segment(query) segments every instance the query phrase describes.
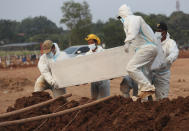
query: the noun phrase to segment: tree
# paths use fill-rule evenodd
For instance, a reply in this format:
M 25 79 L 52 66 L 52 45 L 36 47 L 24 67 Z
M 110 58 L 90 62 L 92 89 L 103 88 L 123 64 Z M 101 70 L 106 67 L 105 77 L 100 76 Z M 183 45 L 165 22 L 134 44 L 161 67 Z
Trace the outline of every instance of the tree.
M 19 22 L 8 20 L 0 20 L 0 41 L 4 41 L 2 42 L 7 43 L 13 42 L 17 40 L 18 40 L 19 37 L 17 35 L 19 26 Z
M 174 39 L 179 43 L 177 44 L 184 45 L 182 44 L 187 43 L 188 45 L 189 41 L 189 23 L 188 25 L 189 21 L 189 14 L 186 14 L 180 11 L 178 12 L 173 12 L 170 17 L 168 23 L 168 29 L 173 38 Z
M 25 33 L 25 35 L 29 36 L 28 37 L 39 34 L 46 34 L 59 33 L 63 30 L 59 28 L 58 28 L 55 23 L 54 23 L 46 18 L 47 17 L 41 16 L 37 17 L 31 18 L 30 17 L 23 20 L 22 20 L 20 28 L 20 32 Z
M 120 21 L 116 19 L 110 18 L 108 22 L 106 22 L 103 28 L 104 36 L 104 41 L 107 47 L 110 48 L 119 46 L 124 44 L 125 34 L 123 29 L 123 25 Z
M 29 38 L 27 41 L 33 42 L 34 41 L 40 42 L 41 43 L 48 39 L 52 40 L 53 42 L 58 43 L 58 44 L 61 49 L 65 49 L 65 48 L 69 47 L 68 42 L 67 34 L 69 34 L 65 32 L 64 35 L 60 34 L 41 34 L 35 35 Z
M 168 19 L 165 15 L 159 14 L 158 15 L 152 14 L 148 15 L 138 12 L 136 12 L 135 15 L 137 15 L 142 16 L 142 17 L 149 26 L 153 29 L 155 29 L 158 23 L 163 22 L 161 21 L 167 22 L 168 20 Z
M 87 2 L 79 3 L 75 2 L 72 0 L 64 3 L 64 5 L 60 8 L 62 9 L 63 17 L 60 22 L 66 24 L 66 25 L 70 31 L 70 35 L 69 44 L 71 47 L 72 43 L 76 44 L 80 44 L 80 43 L 84 42 L 84 39 L 87 34 L 89 34 L 92 21 L 92 15 L 90 14 L 89 5 L 88 6 Z

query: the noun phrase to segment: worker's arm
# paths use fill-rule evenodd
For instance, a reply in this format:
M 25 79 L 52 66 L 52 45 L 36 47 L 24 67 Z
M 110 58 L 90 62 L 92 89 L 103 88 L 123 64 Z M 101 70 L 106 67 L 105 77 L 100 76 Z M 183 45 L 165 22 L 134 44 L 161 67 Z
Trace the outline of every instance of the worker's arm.
M 177 59 L 179 52 L 178 48 L 175 41 L 174 40 L 170 40 L 169 46 L 168 50 L 169 48 L 169 54 L 167 58 L 167 61 L 171 64 L 172 63 Z

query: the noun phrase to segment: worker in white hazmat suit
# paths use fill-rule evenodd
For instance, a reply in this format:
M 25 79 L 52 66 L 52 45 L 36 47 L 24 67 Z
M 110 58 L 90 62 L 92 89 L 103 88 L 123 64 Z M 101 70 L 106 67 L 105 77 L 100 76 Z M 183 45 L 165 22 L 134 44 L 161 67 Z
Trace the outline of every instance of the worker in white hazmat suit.
M 104 81 L 100 81 L 91 83 L 91 95 L 92 99 L 98 99 L 109 96 L 110 94 L 110 80 L 102 80 Z M 90 51 L 85 54 L 87 55 L 91 55 L 89 54 L 97 53 L 105 50 L 101 47 L 103 46 L 100 46 L 101 42 L 99 38 L 99 37 L 94 34 L 90 34 L 84 39 L 88 42 L 90 50 L 88 50 Z
M 60 50 L 57 44 L 52 42 L 51 40 L 47 40 L 43 42 L 42 48 L 44 53 L 40 58 L 38 63 L 38 67 L 41 74 L 37 80 L 34 87 L 34 92 L 41 91 L 48 89 L 51 89 L 53 93 L 54 97 L 57 97 L 66 93 L 66 89 L 64 88 L 59 88 L 59 87 L 56 82 L 52 76 L 50 64 L 57 61 L 69 58 L 69 56 L 64 52 L 60 52 Z
M 161 69 L 157 70 L 156 69 L 154 73 L 153 84 L 155 85 L 156 89 L 155 96 L 156 94 L 156 99 L 159 100 L 165 98 L 167 98 L 169 93 L 170 77 L 170 68 L 173 62 L 177 59 L 179 52 L 178 48 L 175 41 L 174 40 L 170 38 L 170 35 L 167 31 L 168 29 L 167 25 L 163 22 L 159 22 L 161 23 L 157 24 L 157 28 L 155 34 L 157 38 L 161 41 L 162 47 L 166 58 L 166 62 L 163 64 Z
M 155 88 L 153 84 L 152 86 L 150 79 L 145 74 L 150 72 L 151 66 L 156 57 L 158 53 L 158 48 L 156 44 L 156 38 L 151 28 L 145 22 L 141 16 L 134 16 L 130 9 L 127 5 L 122 5 L 119 9 L 119 15 L 118 17 L 122 22 L 124 26 L 124 30 L 126 34 L 126 36 L 124 48 L 127 53 L 131 47 L 136 51 L 134 55 L 129 62 L 127 66 L 127 70 L 128 74 L 133 80 L 137 82 L 138 86 L 138 97 L 142 98 L 146 98 L 146 97 L 155 93 Z

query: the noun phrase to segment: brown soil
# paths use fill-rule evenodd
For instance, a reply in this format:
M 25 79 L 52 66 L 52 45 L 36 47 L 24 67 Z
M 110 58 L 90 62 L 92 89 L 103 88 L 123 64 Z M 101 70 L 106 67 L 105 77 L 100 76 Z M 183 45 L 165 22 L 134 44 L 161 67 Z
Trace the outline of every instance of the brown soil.
M 179 58 L 189 58 L 189 50 L 180 50 L 179 53 Z
M 60 99 L 53 103 L 49 105 L 34 109 L 23 113 L 6 118 L 2 119 L 0 119 L 0 122 L 7 121 L 16 120 L 31 117 L 37 116 L 45 114 L 48 114 L 71 108 L 80 105 L 84 104 L 91 101 L 89 98 L 86 98 L 82 97 L 79 101 L 75 101 L 73 100 L 68 102 L 66 99 Z M 55 130 L 61 128 L 62 128 L 62 122 L 64 122 L 64 126 L 69 122 L 69 118 L 70 118 L 74 117 L 74 113 L 72 114 L 71 114 L 50 119 L 43 120 L 31 122 L 24 124 L 17 125 L 13 126 L 4 127 L 0 127 L 0 130 L 3 131 L 15 130 L 15 129 L 19 131 L 24 130 L 22 131 L 38 129 L 38 128 L 41 130 Z M 7 112 L 8 112 L 20 109 L 48 100 L 52 98 L 49 93 L 45 92 L 36 92 L 31 94 L 33 96 L 25 97 L 17 99 L 13 107 L 8 107 Z M 40 127 L 43 122 L 45 124 L 43 125 Z M 66 121 L 65 117 L 66 116 L 67 120 Z
M 38 67 L 32 67 L 28 68 L 22 68 L 9 70 L 7 69 L 0 70 L 0 113 L 1 113 L 5 112 L 8 106 L 13 105 L 16 99 L 26 96 L 31 96 L 32 94 L 34 85 L 36 80 L 39 76 L 40 74 L 37 68 Z M 189 96 L 189 87 L 188 89 L 189 81 L 189 59 L 178 59 L 173 65 L 171 69 L 170 92 L 169 95 L 170 100 L 171 99 L 179 97 L 177 96 L 182 96 L 184 97 Z M 81 98 L 82 97 L 89 97 L 90 99 L 90 84 L 85 85 L 77 86 L 67 88 L 67 93 L 72 93 L 72 97 L 68 99 L 70 100 L 77 100 Z M 119 86 L 122 80 L 122 78 L 119 78 L 111 80 L 111 95 L 119 95 L 121 94 L 119 88 Z M 14 85 L 14 83 L 19 83 L 17 87 L 15 85 L 13 90 L 11 84 L 9 84 L 9 81 L 12 81 L 12 85 Z M 48 91 L 51 95 L 51 91 L 47 90 L 47 93 Z M 2 79 L 3 81 L 3 86 L 2 83 Z M 9 86 L 4 86 L 4 85 L 8 85 Z M 25 81 L 27 82 L 22 82 Z
M 188 109 L 189 101 L 188 103 L 189 90 L 188 86 L 189 82 L 189 59 L 178 59 L 173 65 L 171 69 L 170 91 L 169 96 L 170 101 L 166 99 L 159 103 L 155 102 L 144 103 L 136 102 L 132 102 L 121 97 L 115 97 L 112 101 L 106 102 L 84 110 L 70 114 L 48 120 L 39 130 L 60 130 L 66 126 L 70 121 L 74 119 L 74 121 L 65 130 L 132 130 L 166 130 L 170 131 L 175 130 L 188 130 L 187 126 L 189 126 L 189 116 Z M 36 67 L 30 67 L 28 68 L 21 68 L 9 70 L 7 69 L 0 69 L 0 113 L 6 112 L 8 107 L 8 111 L 18 109 L 50 99 L 51 99 L 51 91 L 47 91 L 46 94 L 38 94 L 34 93 L 32 94 L 34 85 L 37 78 L 40 74 Z M 15 116 L 5 120 L 11 120 L 18 119 L 39 115 L 46 114 L 66 109 L 86 103 L 91 101 L 90 99 L 90 84 L 67 88 L 67 93 L 72 93 L 72 97 L 68 99 L 68 103 L 64 100 L 45 107 L 44 108 L 36 109 L 35 113 L 25 113 L 21 116 Z M 8 128 L 4 128 L 0 129 L 1 130 L 32 130 L 37 128 L 43 121 L 29 123 L 21 125 Z M 122 78 L 119 78 L 111 80 L 111 95 L 120 95 L 119 86 Z M 186 98 L 178 98 L 178 96 L 188 97 Z M 10 105 L 14 105 L 15 102 L 15 106 L 9 107 Z M 81 98 L 83 97 L 89 97 L 87 98 Z
M 29 80 L 25 78 L 19 78 L 15 80 L 16 79 L 3 78 L 1 79 L 0 80 L 0 90 L 4 92 L 4 93 L 17 92 L 25 90 L 22 88 L 29 85 L 32 85 L 32 82 Z
M 74 112 L 61 116 L 49 119 L 32 122 L 27 123 L 13 126 L 4 127 L 0 127 L 0 130 L 4 131 L 11 130 L 17 130 L 21 131 L 30 130 L 34 130 L 47 131 L 45 130 L 53 131 L 55 130 L 60 131 L 64 130 L 68 131 L 72 131 L 79 130 L 84 131 L 88 130 L 91 131 L 95 130 L 100 131 L 116 131 L 114 130 L 122 131 L 120 130 L 127 131 L 135 130 L 148 131 L 154 130 L 161 131 L 159 130 L 168 131 L 179 131 L 177 130 L 187 131 L 189 127 L 188 122 L 189 124 L 189 97 L 184 98 L 180 97 L 177 99 L 170 100 L 166 99 L 158 102 L 146 102 L 142 103 L 139 99 L 137 102 L 134 102 L 130 99 L 126 99 L 120 96 L 116 96 L 104 102 L 102 102 L 94 106 L 89 107 L 79 111 Z M 82 98 L 77 101 L 69 101 L 69 102 L 64 99 L 58 101 L 50 105 L 24 113 L 20 115 L 14 116 L 0 121 L 13 120 L 50 113 L 71 108 L 92 101 L 87 98 Z M 25 97 L 18 99 L 13 107 L 8 109 L 14 110 L 18 109 L 41 102 L 47 100 L 51 98 L 49 94 L 44 92 L 34 93 L 32 97 Z

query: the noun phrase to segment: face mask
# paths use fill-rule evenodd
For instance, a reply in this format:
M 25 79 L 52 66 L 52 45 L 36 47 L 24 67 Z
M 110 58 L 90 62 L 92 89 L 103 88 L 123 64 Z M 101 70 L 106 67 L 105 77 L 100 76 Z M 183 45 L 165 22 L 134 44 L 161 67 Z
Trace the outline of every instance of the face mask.
M 87 46 L 91 49 L 89 50 L 93 50 L 97 47 L 96 46 L 95 44 L 91 44 Z
M 161 40 L 162 38 L 162 33 L 160 32 L 155 32 L 155 34 L 156 38 Z
M 48 52 L 50 53 L 47 53 L 47 57 L 50 58 L 52 58 L 54 56 L 52 52 Z
M 122 18 L 120 19 L 122 23 L 124 23 L 124 19 Z

